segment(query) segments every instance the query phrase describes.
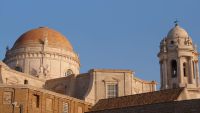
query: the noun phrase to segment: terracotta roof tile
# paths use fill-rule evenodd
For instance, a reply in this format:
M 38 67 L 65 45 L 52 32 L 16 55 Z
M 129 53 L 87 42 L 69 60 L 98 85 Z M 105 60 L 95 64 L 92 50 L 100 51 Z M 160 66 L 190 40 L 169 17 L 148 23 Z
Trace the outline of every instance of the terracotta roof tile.
M 134 106 L 144 105 L 157 103 L 168 102 L 172 101 L 177 100 L 177 99 L 180 94 L 184 89 L 185 88 L 180 88 L 176 89 L 171 89 L 163 90 L 152 92 L 145 93 L 132 95 L 119 97 L 115 98 L 105 99 L 100 100 L 95 106 L 94 105 L 91 111 L 96 111 L 108 109 L 120 108 Z
M 71 44 L 66 37 L 57 31 L 54 30 L 46 27 L 40 27 L 40 28 L 29 30 L 31 31 L 28 31 L 21 35 L 15 43 L 13 47 L 14 48 L 18 48 L 31 44 L 42 44 L 45 38 L 45 36 L 48 40 L 48 45 L 54 47 L 59 48 L 57 47 L 71 51 L 73 51 L 73 48 Z

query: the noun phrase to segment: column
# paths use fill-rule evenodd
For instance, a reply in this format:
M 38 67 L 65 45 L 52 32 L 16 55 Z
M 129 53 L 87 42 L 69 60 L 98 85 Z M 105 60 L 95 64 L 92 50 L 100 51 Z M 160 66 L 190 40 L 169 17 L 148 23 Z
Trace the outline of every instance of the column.
M 190 57 L 189 60 L 189 83 L 192 84 L 193 84 L 193 77 L 194 79 L 193 75 L 194 77 L 193 72 L 193 64 L 192 57 Z
M 177 70 L 178 68 L 178 74 L 177 72 L 178 80 L 179 84 L 183 84 L 183 79 L 184 77 L 183 72 L 183 68 L 182 57 L 180 57 L 178 61 Z
M 154 81 L 151 82 L 152 86 L 152 92 L 155 91 L 156 91 L 156 82 Z
M 196 83 L 198 88 L 199 86 L 199 67 L 198 61 L 194 64 L 196 64 L 195 68 L 196 66 Z
M 167 89 L 168 87 L 168 81 L 167 68 L 167 60 L 165 58 L 164 63 L 164 71 L 163 69 L 164 73 L 164 76 L 163 74 L 164 78 L 164 80 L 163 78 L 164 82 L 164 88 Z
M 164 86 L 163 79 L 163 65 L 162 61 L 158 62 L 160 63 L 160 78 L 161 84 L 161 88 L 162 90 Z

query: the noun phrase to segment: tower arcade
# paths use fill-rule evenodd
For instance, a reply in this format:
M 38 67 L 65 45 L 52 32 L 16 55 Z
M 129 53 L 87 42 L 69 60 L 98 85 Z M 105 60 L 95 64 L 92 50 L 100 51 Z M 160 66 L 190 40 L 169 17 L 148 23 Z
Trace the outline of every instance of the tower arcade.
M 181 87 L 194 88 L 198 88 L 199 86 L 199 72 L 198 55 L 197 46 L 192 42 L 192 38 L 189 36 L 187 32 L 176 23 L 174 27 L 170 30 L 167 36 L 160 43 L 160 50 L 158 54 L 160 66 L 161 85 L 161 89 L 167 89 Z

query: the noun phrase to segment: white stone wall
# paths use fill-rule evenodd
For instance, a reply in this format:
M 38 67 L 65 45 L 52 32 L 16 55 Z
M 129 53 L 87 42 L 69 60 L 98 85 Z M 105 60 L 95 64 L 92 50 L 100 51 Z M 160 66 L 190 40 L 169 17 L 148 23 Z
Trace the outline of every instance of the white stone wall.
M 117 70 L 99 69 L 95 69 L 90 71 L 90 83 L 91 81 L 88 91 L 85 96 L 85 99 L 86 101 L 94 104 L 95 103 L 100 99 L 104 99 L 107 98 L 106 92 L 107 93 L 106 89 L 106 85 L 109 84 L 117 84 L 118 88 L 118 96 L 122 96 L 135 94 L 148 92 L 155 91 L 156 89 L 156 83 L 154 82 L 150 82 L 139 79 L 134 77 L 132 71 L 128 70 Z
M 64 77 L 68 69 L 72 70 L 75 75 L 79 74 L 80 66 L 80 62 L 78 57 L 76 53 L 70 51 L 62 50 L 64 49 L 53 48 L 46 46 L 37 45 L 34 47 L 29 47 L 29 46 L 22 48 L 12 49 L 7 52 L 5 60 L 4 59 L 5 63 L 13 69 L 17 66 L 21 67 L 23 72 L 35 76 L 40 76 L 40 78 L 49 79 Z M 40 72 L 43 71 L 42 73 Z
M 18 85 L 16 84 L 22 85 L 28 85 L 40 88 L 44 88 L 43 87 L 45 83 L 45 81 L 41 79 L 37 78 L 27 74 L 15 71 L 4 65 L 3 66 L 1 62 L 0 65 L 0 83 L 10 85 L 16 85 L 14 84 Z M 25 84 L 24 83 L 26 82 L 24 82 L 25 80 L 29 83 Z
M 193 44 L 192 39 L 184 29 L 177 25 L 176 24 L 170 31 L 167 36 L 161 41 L 160 46 L 160 51 L 158 55 L 160 61 L 161 81 L 161 89 L 175 88 L 180 87 L 186 87 L 199 88 L 199 70 L 198 57 L 198 53 L 197 48 L 195 44 Z M 175 61 L 177 66 L 174 66 L 178 69 L 175 72 L 177 76 L 173 78 L 172 69 L 172 60 Z M 185 72 L 184 69 L 184 62 L 186 65 Z
M 132 80 L 133 78 L 132 83 L 132 94 L 136 94 L 149 92 L 156 91 L 156 83 L 154 81 L 150 82 L 139 79 L 140 78 L 133 77 Z

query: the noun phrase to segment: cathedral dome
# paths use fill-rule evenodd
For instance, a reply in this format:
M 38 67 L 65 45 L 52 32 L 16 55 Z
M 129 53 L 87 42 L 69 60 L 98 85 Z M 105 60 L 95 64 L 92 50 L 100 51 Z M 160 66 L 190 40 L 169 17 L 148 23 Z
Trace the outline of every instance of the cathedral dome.
M 7 49 L 4 61 L 10 68 L 18 71 L 26 73 L 39 78 L 47 80 L 50 79 L 64 77 L 68 75 L 68 74 L 72 74 L 76 75 L 79 74 L 80 68 L 80 62 L 79 57 L 74 51 L 72 46 L 65 36 L 55 30 L 45 27 L 41 27 L 39 28 L 33 29 L 26 32 L 19 37 L 14 44 L 14 45 L 11 49 Z
M 181 38 L 185 38 L 189 37 L 189 36 L 186 30 L 182 28 L 178 25 L 174 25 L 176 26 L 172 28 L 168 33 L 167 37 L 170 38 L 177 38 L 177 37 Z
M 64 36 L 60 33 L 52 29 L 45 27 L 38 27 L 40 28 L 29 30 L 31 31 L 28 31 L 23 34 L 18 38 L 13 47 L 14 48 L 26 47 L 27 46 L 39 44 L 43 44 L 46 39 L 48 43 L 48 46 L 58 48 L 64 49 L 69 51 L 73 51 L 73 47 L 72 46 L 65 36 Z

